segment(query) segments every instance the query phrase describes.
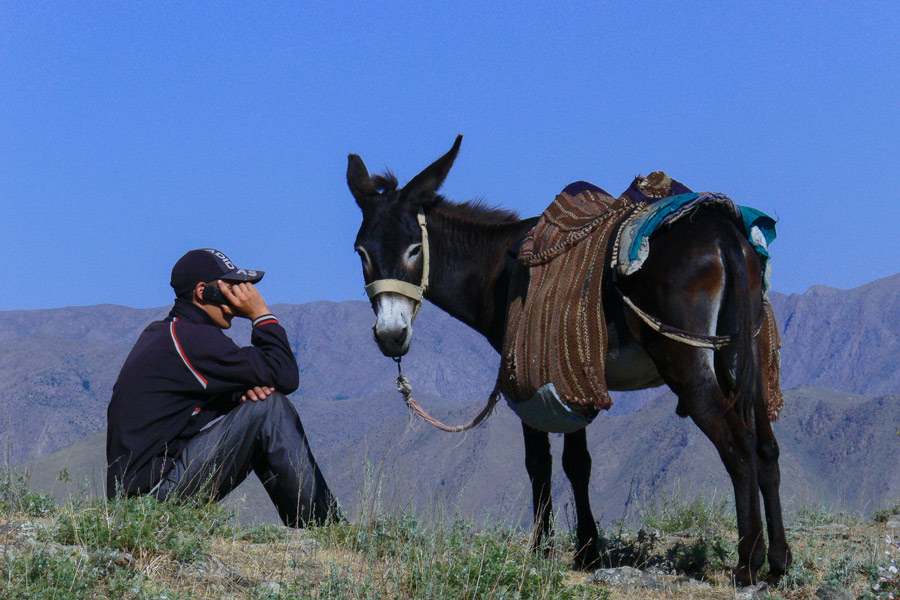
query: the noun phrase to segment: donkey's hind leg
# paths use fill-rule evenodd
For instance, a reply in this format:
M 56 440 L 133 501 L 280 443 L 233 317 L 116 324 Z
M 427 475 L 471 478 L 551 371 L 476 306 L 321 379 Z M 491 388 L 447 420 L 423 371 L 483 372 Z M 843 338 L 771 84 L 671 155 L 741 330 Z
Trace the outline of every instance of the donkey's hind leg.
M 735 572 L 736 581 L 741 585 L 748 585 L 757 581 L 757 572 L 765 560 L 766 547 L 762 528 L 757 469 L 757 449 L 754 423 L 746 424 L 726 399 L 719 385 L 714 371 L 711 350 L 692 348 L 664 338 L 656 338 L 646 344 L 648 351 L 654 359 L 664 380 L 679 398 L 678 414 L 690 417 L 713 443 L 731 479 L 734 491 L 739 540 L 738 547 L 738 562 Z
M 735 579 L 739 585 L 749 585 L 757 581 L 757 574 L 765 559 L 766 545 L 763 535 L 758 486 L 756 439 L 752 426 L 748 426 L 733 409 L 727 406 L 723 395 L 717 384 L 713 380 L 691 392 L 679 394 L 679 401 L 697 425 L 713 443 L 732 481 L 734 491 L 739 540 L 738 545 L 738 562 L 735 572 Z
M 783 521 L 779 489 L 780 485 L 779 447 L 770 423 L 764 402 L 757 402 L 755 410 L 756 416 L 758 467 L 759 486 L 762 493 L 765 510 L 769 547 L 768 555 L 769 571 L 768 581 L 776 584 L 792 562 L 792 555 L 786 539 Z
M 572 485 L 577 521 L 577 550 L 574 558 L 576 566 L 580 568 L 588 568 L 594 566 L 599 560 L 598 535 L 598 529 L 591 510 L 589 496 L 589 485 L 591 470 L 591 457 L 587 446 L 586 428 L 565 435 L 564 450 L 562 458 L 563 468 Z
M 533 428 L 522 422 L 525 451 L 525 457 L 526 467 L 532 487 L 534 518 L 534 528 L 532 540 L 532 549 L 536 551 L 542 549 L 547 550 L 544 542 L 546 537 L 550 532 L 550 521 L 552 510 L 551 483 L 552 467 L 552 458 L 550 452 L 549 434 Z

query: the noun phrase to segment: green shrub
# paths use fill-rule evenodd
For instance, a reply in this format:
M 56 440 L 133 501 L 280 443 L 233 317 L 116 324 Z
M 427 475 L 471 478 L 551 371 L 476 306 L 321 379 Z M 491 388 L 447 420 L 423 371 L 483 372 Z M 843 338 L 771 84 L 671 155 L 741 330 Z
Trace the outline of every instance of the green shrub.
M 779 584 L 782 589 L 789 590 L 809 585 L 813 585 L 816 581 L 816 575 L 811 565 L 804 561 L 797 561 L 789 567 Z
M 659 540 L 654 532 L 641 529 L 634 537 L 630 536 L 622 528 L 612 535 L 601 529 L 598 534 L 598 542 L 600 554 L 600 566 L 604 568 L 612 568 L 624 566 L 628 566 L 642 569 L 659 562 L 659 558 L 653 554 Z
M 17 472 L 10 468 L 6 468 L 0 478 L 0 512 L 8 514 L 20 514 L 35 518 L 40 518 L 50 516 L 55 513 L 57 506 L 55 501 L 50 496 L 28 492 L 28 476 Z
M 805 508 L 799 510 L 793 522 L 797 526 L 813 526 L 839 524 L 854 524 L 859 522 L 859 518 L 840 512 L 834 512 L 823 506 L 817 506 L 819 507 Z
M 673 498 L 666 498 L 661 505 L 653 503 L 642 515 L 642 520 L 645 525 L 665 533 L 685 532 L 699 534 L 714 532 L 732 531 L 736 526 L 735 518 L 727 499 L 720 502 L 711 501 L 703 498 L 697 498 L 690 502 L 686 502 Z
M 725 562 L 730 554 L 729 546 L 720 538 L 708 539 L 702 536 L 690 543 L 678 542 L 668 549 L 665 556 L 665 565 L 671 569 L 689 575 L 694 575 L 708 578 L 714 570 L 722 570 L 725 566 Z
M 560 598 L 603 598 L 607 592 L 595 586 L 570 586 L 564 581 L 569 563 L 542 557 L 530 551 L 527 537 L 519 533 L 502 529 L 479 530 L 470 522 L 458 521 L 448 525 L 422 526 L 414 516 L 404 515 L 399 517 L 386 516 L 361 519 L 356 523 L 338 523 L 315 529 L 313 533 L 322 545 L 360 553 L 371 561 L 388 561 L 389 568 L 377 579 L 360 577 L 360 570 L 349 571 L 345 568 L 331 567 L 327 580 L 317 588 L 317 598 L 363 597 L 367 598 L 392 597 L 435 598 Z
M 0 559 L 0 596 L 6 600 L 73 600 L 87 598 L 114 598 L 118 600 L 177 600 L 185 596 L 150 582 L 147 578 L 131 569 L 118 566 L 116 562 L 119 554 L 105 551 L 84 555 L 62 551 L 54 552 L 40 550 L 30 555 L 6 556 Z
M 832 561 L 829 565 L 828 570 L 823 580 L 823 584 L 843 587 L 848 587 L 856 578 L 861 566 L 861 564 L 858 559 L 850 555 L 845 554 Z
M 891 517 L 895 516 L 900 515 L 900 501 L 891 506 L 891 507 L 879 510 L 876 510 L 873 516 L 873 520 L 878 523 L 883 523 L 888 521 Z
M 414 515 L 405 514 L 399 517 L 388 515 L 369 518 L 361 517 L 355 523 L 343 522 L 331 523 L 313 530 L 313 535 L 322 543 L 331 547 L 337 547 L 368 555 L 374 558 L 382 558 L 396 556 L 404 549 L 409 547 L 413 542 L 421 542 L 426 533 Z
M 288 531 L 285 527 L 269 523 L 254 526 L 226 529 L 220 534 L 224 537 L 229 537 L 236 540 L 259 544 L 279 542 L 289 539 L 290 535 Z
M 130 498 L 118 498 L 112 501 L 94 500 L 75 511 L 65 513 L 58 516 L 54 540 L 59 543 L 94 548 L 102 548 L 126 551 L 136 554 L 167 554 L 174 560 L 188 562 L 203 557 L 209 537 L 223 529 L 230 514 L 217 503 L 201 502 L 189 502 L 183 505 L 173 501 L 159 502 L 148 495 Z
M 81 561 L 65 555 L 39 551 L 29 556 L 7 557 L 0 563 L 0 574 L 6 587 L 4 597 L 11 600 L 76 599 L 97 584 L 89 569 L 85 569 Z

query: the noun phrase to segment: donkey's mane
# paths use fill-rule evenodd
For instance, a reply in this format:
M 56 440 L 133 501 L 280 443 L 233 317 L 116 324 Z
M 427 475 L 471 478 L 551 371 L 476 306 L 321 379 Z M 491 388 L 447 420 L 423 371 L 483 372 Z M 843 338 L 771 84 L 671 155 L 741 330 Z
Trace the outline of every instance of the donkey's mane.
M 481 197 L 460 203 L 450 201 L 438 194 L 437 201 L 432 207 L 431 211 L 436 211 L 449 218 L 459 221 L 473 224 L 494 225 L 499 225 L 517 222 L 520 218 L 517 212 L 487 205 Z
M 498 225 L 516 222 L 520 220 L 519 214 L 515 211 L 490 206 L 481 198 L 472 199 L 465 202 L 453 202 L 439 194 L 435 194 L 435 203 L 431 204 L 431 210 L 436 210 L 446 217 L 470 224 Z M 387 169 L 384 173 L 371 176 L 371 182 L 374 188 L 381 194 L 387 194 L 398 189 L 399 183 L 395 174 Z

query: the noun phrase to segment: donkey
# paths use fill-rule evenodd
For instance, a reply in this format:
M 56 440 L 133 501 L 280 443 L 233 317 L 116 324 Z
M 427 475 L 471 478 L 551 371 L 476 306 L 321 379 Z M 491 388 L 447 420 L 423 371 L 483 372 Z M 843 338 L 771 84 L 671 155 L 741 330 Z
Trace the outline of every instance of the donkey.
M 609 341 L 605 373 L 609 390 L 632 390 L 667 384 L 678 397 L 677 415 L 691 418 L 715 446 L 733 484 L 739 539 L 735 581 L 742 586 L 757 582 L 759 569 L 768 556 L 770 581 L 778 581 L 792 561 L 784 530 L 780 497 L 779 448 L 767 415 L 757 338 L 753 334 L 763 312 L 763 282 L 759 260 L 743 234 L 728 219 L 714 211 L 700 210 L 690 219 L 683 219 L 653 237 L 649 257 L 638 272 L 614 282 L 606 275 L 601 285 Z M 455 203 L 437 194 L 457 155 L 462 136 L 458 136 L 452 149 L 400 188 L 393 173 L 370 176 L 360 156 L 349 155 L 346 181 L 364 217 L 355 241 L 375 316 L 374 337 L 384 356 L 400 357 L 409 350 L 413 320 L 423 297 L 483 335 L 498 353 L 503 347 L 508 306 L 515 295 L 524 292 L 510 287 L 517 269 L 525 269 L 510 256 L 538 218 L 520 219 L 515 212 L 487 207 L 479 201 Z M 588 491 L 591 463 L 584 429 L 565 434 L 562 465 L 573 487 L 577 524 L 576 567 L 587 568 L 599 561 L 598 530 L 591 510 Z M 550 529 L 552 506 L 550 489 L 552 463 L 548 433 L 523 423 L 526 469 L 532 485 L 534 518 L 533 548 L 540 549 Z M 718 350 L 696 348 L 660 335 L 624 306 L 616 286 L 639 306 L 671 326 L 707 335 L 733 335 L 736 342 Z M 759 490 L 762 494 L 767 524 L 768 555 L 762 527 Z

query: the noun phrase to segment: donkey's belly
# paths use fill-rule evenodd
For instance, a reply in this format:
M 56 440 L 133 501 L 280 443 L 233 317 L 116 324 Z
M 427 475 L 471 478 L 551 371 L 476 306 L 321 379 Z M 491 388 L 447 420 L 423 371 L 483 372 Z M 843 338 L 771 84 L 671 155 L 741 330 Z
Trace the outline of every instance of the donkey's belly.
M 614 348 L 608 353 L 605 368 L 607 387 L 611 390 L 624 391 L 641 389 L 658 386 L 664 384 L 654 363 L 643 347 L 638 344 L 634 343 L 621 348 Z

